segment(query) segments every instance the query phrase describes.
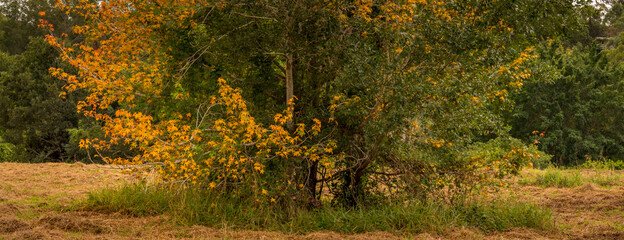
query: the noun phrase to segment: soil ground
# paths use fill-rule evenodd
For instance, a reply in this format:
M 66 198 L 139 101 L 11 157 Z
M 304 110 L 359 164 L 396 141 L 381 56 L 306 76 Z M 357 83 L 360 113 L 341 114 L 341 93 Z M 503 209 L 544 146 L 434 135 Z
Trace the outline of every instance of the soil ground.
M 556 228 L 547 232 L 523 228 L 517 228 L 504 232 L 484 233 L 474 229 L 454 229 L 441 234 L 432 234 L 426 233 L 415 236 L 399 236 L 386 232 L 376 232 L 354 235 L 347 235 L 326 231 L 313 233 L 306 235 L 295 235 L 278 232 L 246 231 L 227 229 L 218 229 L 201 226 L 180 226 L 175 224 L 166 216 L 143 217 L 139 218 L 118 214 L 78 211 L 63 211 L 73 201 L 83 199 L 87 193 L 99 188 L 109 187 L 129 181 L 128 177 L 117 170 L 112 170 L 96 165 L 56 163 L 36 164 L 10 163 L 0 163 L 0 239 L 401 239 L 405 238 L 414 239 L 624 239 L 624 184 L 617 184 L 608 188 L 604 188 L 589 184 L 574 188 L 547 188 L 513 185 L 499 194 L 510 194 L 548 207 L 553 210 Z

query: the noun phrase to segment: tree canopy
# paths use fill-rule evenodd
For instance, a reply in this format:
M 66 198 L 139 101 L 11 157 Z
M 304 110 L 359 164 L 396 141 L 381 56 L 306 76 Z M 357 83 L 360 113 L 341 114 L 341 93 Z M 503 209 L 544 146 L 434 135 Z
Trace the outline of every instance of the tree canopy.
M 522 152 L 530 150 L 517 145 L 508 150 L 521 155 L 494 160 L 483 155 L 468 156 L 462 153 L 477 141 L 509 138 L 501 113 L 512 106 L 508 95 L 518 90 L 531 75 L 530 62 L 536 58 L 532 45 L 541 39 L 563 32 L 563 25 L 575 11 L 573 1 L 358 1 L 325 0 L 303 1 L 270 0 L 262 1 L 159 1 L 149 2 L 116 0 L 103 2 L 80 2 L 60 5 L 62 11 L 71 11 L 85 18 L 87 22 L 72 29 L 85 39 L 77 43 L 64 42 L 62 36 L 48 35 L 48 42 L 61 50 L 62 58 L 78 70 L 76 75 L 59 68 L 52 69 L 53 75 L 68 82 L 67 91 L 83 90 L 89 94 L 77 104 L 79 111 L 103 123 L 106 138 L 83 140 L 82 145 L 99 151 L 123 144 L 132 150 L 126 157 L 113 158 L 100 154 L 106 162 L 133 165 L 158 170 L 166 180 L 205 185 L 216 190 L 235 189 L 242 192 L 251 191 L 260 199 L 269 190 L 280 195 L 281 202 L 299 192 L 313 204 L 323 187 L 328 187 L 339 203 L 356 204 L 379 183 L 417 193 L 425 188 L 453 186 L 490 179 L 489 175 L 516 171 L 535 155 Z M 372 180 L 399 174 L 398 182 Z

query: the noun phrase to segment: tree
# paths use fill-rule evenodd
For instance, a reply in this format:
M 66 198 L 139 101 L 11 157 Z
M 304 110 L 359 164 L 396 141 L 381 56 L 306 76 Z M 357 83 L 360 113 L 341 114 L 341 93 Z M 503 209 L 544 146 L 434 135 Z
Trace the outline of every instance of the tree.
M 501 173 L 520 168 L 526 160 L 497 164 L 483 158 L 466 158 L 460 153 L 484 135 L 506 136 L 500 113 L 510 106 L 509 93 L 520 87 L 531 74 L 526 64 L 534 58 L 530 45 L 535 34 L 544 37 L 553 26 L 540 23 L 567 17 L 572 1 L 559 1 L 546 4 L 536 1 L 357 1 L 229 1 L 167 1 L 143 2 L 117 0 L 97 3 L 80 2 L 77 8 L 61 5 L 62 10 L 76 11 L 87 19 L 87 24 L 74 27 L 74 32 L 84 36 L 85 41 L 74 45 L 65 44 L 52 35 L 48 42 L 61 50 L 63 59 L 78 69 L 78 74 L 70 74 L 60 69 L 52 69 L 54 75 L 68 82 L 67 90 L 85 89 L 89 95 L 77 105 L 80 112 L 102 122 L 108 138 L 86 141 L 82 145 L 104 150 L 117 143 L 133 148 L 133 156 L 118 158 L 102 157 L 107 162 L 133 165 L 158 170 L 165 179 L 202 184 L 216 190 L 247 189 L 258 199 L 267 187 L 283 203 L 300 195 L 314 206 L 323 187 L 329 187 L 338 202 L 357 206 L 376 186 L 367 186 L 373 177 L 399 175 L 400 184 L 391 187 L 416 192 L 424 185 L 444 179 L 444 184 L 460 187 L 466 183 L 465 174 L 487 169 Z M 520 7 L 540 19 L 526 27 L 523 15 L 513 14 Z M 558 15 L 545 15 L 546 10 L 557 10 Z
M 74 16 L 70 16 L 60 11 L 54 9 L 55 2 L 47 0 L 2 0 L 0 3 L 0 51 L 13 55 L 20 54 L 26 50 L 31 38 L 43 37 L 46 33 L 44 29 L 38 28 L 40 18 L 45 17 L 50 22 L 55 24 L 55 34 L 70 33 L 72 25 L 80 23 L 80 20 Z M 42 13 L 46 16 L 41 16 Z

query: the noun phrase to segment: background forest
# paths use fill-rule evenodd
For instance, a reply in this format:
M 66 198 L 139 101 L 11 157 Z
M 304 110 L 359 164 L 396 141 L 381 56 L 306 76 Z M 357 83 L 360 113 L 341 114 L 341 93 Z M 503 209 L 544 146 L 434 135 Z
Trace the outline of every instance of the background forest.
M 499 180 L 525 167 L 574 166 L 592 159 L 624 167 L 624 129 L 622 118 L 624 111 L 624 2 L 618 0 L 595 2 L 566 0 L 436 1 L 244 1 L 101 1 L 53 2 L 45 0 L 2 0 L 0 13 L 0 161 L 29 162 L 86 162 L 119 164 L 141 177 L 157 171 L 161 182 L 173 182 L 277 206 L 305 205 L 319 207 L 325 194 L 333 205 L 354 206 L 378 201 L 386 190 L 422 199 L 440 191 L 453 200 L 470 191 L 500 184 Z

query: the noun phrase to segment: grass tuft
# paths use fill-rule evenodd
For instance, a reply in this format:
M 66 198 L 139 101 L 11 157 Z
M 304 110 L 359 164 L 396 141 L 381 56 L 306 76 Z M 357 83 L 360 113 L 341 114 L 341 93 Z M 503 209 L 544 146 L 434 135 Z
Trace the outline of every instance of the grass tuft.
M 82 208 L 86 207 L 94 210 L 119 212 L 134 216 L 142 216 L 162 214 L 169 211 L 170 206 L 172 202 L 171 199 L 172 194 L 167 189 L 151 189 L 147 190 L 139 185 L 124 185 L 120 187 L 111 189 L 101 189 L 90 193 L 86 201 L 79 204 L 83 204 Z
M 538 174 L 532 179 L 524 179 L 520 181 L 521 184 L 538 186 L 545 187 L 553 187 L 568 188 L 580 186 L 585 183 L 581 177 L 580 173 L 576 172 L 567 173 L 563 173 L 559 171 L 548 169 L 542 174 Z
M 102 211 L 120 212 L 136 216 L 167 214 L 179 223 L 186 225 L 196 224 L 220 228 L 226 227 L 237 229 L 278 231 L 301 234 L 325 230 L 349 234 L 377 231 L 385 231 L 402 234 L 417 234 L 425 232 L 440 233 L 448 229 L 460 227 L 472 227 L 487 231 L 502 231 L 515 227 L 526 227 L 540 229 L 552 228 L 552 211 L 533 204 L 510 199 L 491 201 L 484 200 L 454 205 L 436 202 L 414 202 L 386 203 L 371 207 L 350 209 L 337 207 L 328 207 L 317 210 L 294 208 L 264 208 L 238 199 L 212 196 L 196 190 L 175 191 L 164 189 L 146 189 L 139 185 L 127 185 L 118 188 L 101 190 L 91 193 L 86 201 L 81 204 L 83 208 Z
M 617 185 L 622 182 L 622 178 L 620 174 L 612 174 L 613 170 L 587 169 L 568 169 L 548 168 L 544 170 L 529 170 L 525 176 L 517 182 L 523 185 L 539 186 L 545 188 L 549 187 L 566 188 L 571 188 L 581 186 L 589 183 L 598 185 L 604 187 L 609 187 Z

